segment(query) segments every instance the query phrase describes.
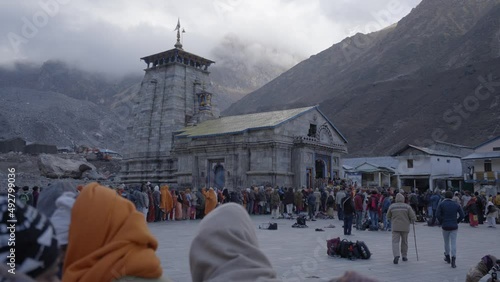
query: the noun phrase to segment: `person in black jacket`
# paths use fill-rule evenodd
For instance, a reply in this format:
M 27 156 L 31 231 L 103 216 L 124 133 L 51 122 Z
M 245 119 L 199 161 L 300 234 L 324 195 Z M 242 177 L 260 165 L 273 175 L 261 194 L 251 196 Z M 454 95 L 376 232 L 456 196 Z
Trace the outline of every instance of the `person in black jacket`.
M 309 219 L 312 221 L 315 221 L 315 209 L 316 197 L 313 192 L 311 187 L 310 189 L 309 187 L 309 193 L 307 197 L 307 202 Z
M 290 215 L 292 215 L 293 211 L 294 201 L 294 192 L 292 188 L 290 186 L 286 191 L 284 195 L 284 199 L 283 202 L 286 208 L 286 213 Z
M 355 211 L 354 204 L 351 191 L 347 191 L 346 195 L 342 200 L 341 202 L 344 215 L 344 235 L 351 235 L 351 233 L 353 217 Z

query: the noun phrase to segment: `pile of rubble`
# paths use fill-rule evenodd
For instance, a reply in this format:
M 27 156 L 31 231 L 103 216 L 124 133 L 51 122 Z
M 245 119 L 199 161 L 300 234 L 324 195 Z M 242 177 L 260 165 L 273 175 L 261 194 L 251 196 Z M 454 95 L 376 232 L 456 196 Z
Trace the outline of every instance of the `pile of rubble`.
M 73 183 L 76 185 L 90 182 L 91 181 L 99 181 L 103 183 L 111 183 L 118 180 L 117 176 L 121 168 L 119 160 L 105 161 L 87 161 L 84 157 L 77 154 L 52 154 L 30 155 L 18 153 L 9 153 L 5 154 L 0 154 L 0 183 L 8 183 L 10 167 L 15 169 L 15 184 L 19 186 L 45 186 L 57 179 Z M 1 186 L 6 188 L 6 185 Z

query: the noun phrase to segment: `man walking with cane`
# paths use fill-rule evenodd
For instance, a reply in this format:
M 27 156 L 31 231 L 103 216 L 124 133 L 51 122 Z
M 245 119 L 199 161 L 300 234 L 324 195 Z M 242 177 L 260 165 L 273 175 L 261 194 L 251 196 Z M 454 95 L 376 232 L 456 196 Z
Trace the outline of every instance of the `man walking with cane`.
M 410 225 L 416 221 L 416 216 L 413 210 L 410 205 L 404 203 L 404 197 L 401 193 L 397 193 L 395 203 L 390 205 L 387 214 L 387 218 L 391 221 L 392 233 L 392 249 L 394 257 L 393 263 L 397 265 L 401 254 L 403 261 L 407 261 L 408 243 L 408 236 L 410 229 Z M 401 249 L 400 246 L 400 240 L 401 242 Z

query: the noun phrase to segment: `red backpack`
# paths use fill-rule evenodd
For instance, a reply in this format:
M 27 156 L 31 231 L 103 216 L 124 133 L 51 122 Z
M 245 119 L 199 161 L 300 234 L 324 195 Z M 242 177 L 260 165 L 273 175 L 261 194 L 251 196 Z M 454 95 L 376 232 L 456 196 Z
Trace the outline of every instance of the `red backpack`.
M 340 237 L 339 237 L 328 240 L 327 241 L 327 254 L 330 256 L 340 256 L 340 241 L 341 243 Z

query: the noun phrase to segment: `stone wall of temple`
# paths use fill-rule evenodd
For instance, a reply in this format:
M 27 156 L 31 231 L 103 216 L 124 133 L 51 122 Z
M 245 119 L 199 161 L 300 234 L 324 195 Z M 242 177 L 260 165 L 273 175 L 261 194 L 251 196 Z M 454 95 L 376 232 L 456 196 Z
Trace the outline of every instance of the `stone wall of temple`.
M 347 152 L 347 148 L 342 138 L 322 115 L 315 110 L 273 128 L 254 130 L 243 133 L 191 138 L 183 138 L 175 139 L 173 155 L 178 161 L 177 181 L 180 186 L 188 186 L 196 188 L 216 186 L 213 170 L 219 162 L 224 168 L 224 187 L 230 189 L 250 187 L 252 185 L 275 185 L 293 187 L 309 186 L 307 175 L 308 168 L 311 174 L 316 175 L 315 161 L 320 159 L 325 162 L 328 171 L 325 171 L 325 177 L 332 176 L 335 171 L 340 171 L 340 164 L 338 160 L 343 153 Z M 315 136 L 308 136 L 310 125 L 315 123 L 320 130 Z
M 141 87 L 127 131 L 127 146 L 122 174 L 122 178 L 125 183 L 135 183 L 147 181 L 160 181 L 175 183 L 176 177 L 172 174 L 176 173 L 175 160 L 170 159 L 170 153 L 172 146 L 172 133 L 186 126 L 196 113 L 196 93 L 202 91 L 202 86 L 209 84 L 209 72 L 181 63 L 176 62 L 147 68 Z

